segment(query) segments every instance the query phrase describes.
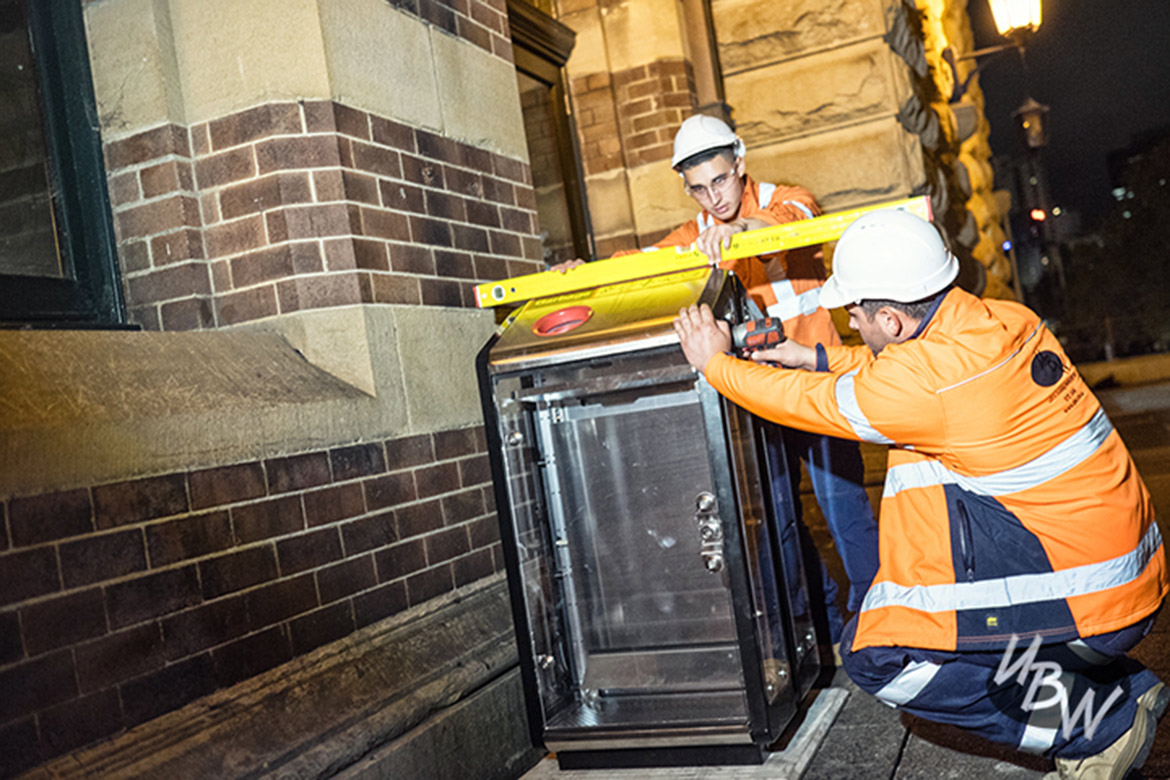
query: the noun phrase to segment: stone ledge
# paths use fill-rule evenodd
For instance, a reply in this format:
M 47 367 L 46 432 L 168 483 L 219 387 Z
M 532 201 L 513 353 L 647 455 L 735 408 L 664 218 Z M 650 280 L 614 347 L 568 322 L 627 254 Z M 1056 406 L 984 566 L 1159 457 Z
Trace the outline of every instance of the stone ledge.
M 511 768 L 524 764 L 530 751 L 523 707 L 506 704 L 516 698 L 516 681 L 492 685 L 517 667 L 508 594 L 503 575 L 494 575 L 393 617 L 282 666 L 141 725 L 97 746 L 65 755 L 22 776 L 27 780 L 55 778 L 214 778 L 259 777 L 304 778 L 333 777 L 351 767 L 363 777 L 387 755 L 421 769 L 452 758 L 434 754 L 435 737 L 417 739 L 431 719 L 441 721 L 452 706 L 467 701 L 470 712 L 492 712 L 505 722 L 493 725 L 495 760 Z M 460 775 L 465 780 L 501 778 L 500 768 L 489 761 L 465 761 L 463 765 L 477 769 Z M 500 744 L 513 745 L 521 756 L 499 756 Z M 472 702 L 471 694 L 482 690 L 486 696 Z M 403 748 L 393 750 L 400 737 Z

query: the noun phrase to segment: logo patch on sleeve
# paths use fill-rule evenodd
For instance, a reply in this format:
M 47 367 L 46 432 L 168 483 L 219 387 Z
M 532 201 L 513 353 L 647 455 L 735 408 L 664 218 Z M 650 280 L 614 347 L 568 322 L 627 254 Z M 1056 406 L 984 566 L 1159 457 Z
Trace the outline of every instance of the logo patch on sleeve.
M 1064 373 L 1064 366 L 1059 356 L 1052 351 L 1047 350 L 1037 353 L 1031 363 L 1031 377 L 1038 385 L 1046 387 L 1056 384 Z

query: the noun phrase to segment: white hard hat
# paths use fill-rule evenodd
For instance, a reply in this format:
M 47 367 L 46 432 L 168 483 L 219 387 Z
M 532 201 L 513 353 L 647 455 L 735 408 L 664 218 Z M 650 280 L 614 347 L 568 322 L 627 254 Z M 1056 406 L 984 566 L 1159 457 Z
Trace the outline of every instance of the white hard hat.
M 745 153 L 745 146 L 743 142 L 727 124 L 715 117 L 699 114 L 688 118 L 684 121 L 675 135 L 671 165 L 675 167 L 688 158 L 698 153 L 722 147 L 733 146 L 735 157 L 743 157 Z
M 860 216 L 842 233 L 833 256 L 833 273 L 820 291 L 820 304 L 826 308 L 839 307 L 869 299 L 891 300 L 906 303 L 922 300 L 945 289 L 958 275 L 959 261 L 946 247 L 937 230 L 928 222 L 909 212 L 893 209 L 884 209 Z

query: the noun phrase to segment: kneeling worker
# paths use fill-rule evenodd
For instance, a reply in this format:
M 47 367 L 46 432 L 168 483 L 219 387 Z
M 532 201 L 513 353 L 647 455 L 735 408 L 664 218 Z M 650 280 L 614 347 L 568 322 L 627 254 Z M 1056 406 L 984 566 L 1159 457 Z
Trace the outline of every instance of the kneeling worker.
M 823 306 L 845 306 L 866 347 L 788 344 L 753 357 L 804 370 L 772 367 L 730 357 L 728 330 L 706 307 L 684 310 L 674 324 L 685 354 L 719 392 L 764 418 L 804 430 L 886 444 L 890 447 L 880 518 L 880 569 L 841 645 L 845 670 L 858 685 L 891 706 L 1056 760 L 1058 778 L 1121 778 L 1144 761 L 1170 694 L 1154 674 L 1123 655 L 1147 633 L 1169 588 L 1165 555 L 1149 494 L 1117 432 L 1055 338 L 1032 311 L 1014 302 L 982 300 L 952 286 L 959 266 L 932 225 L 908 213 L 885 210 L 862 216 L 844 232 L 836 248 L 834 272 L 820 294 Z

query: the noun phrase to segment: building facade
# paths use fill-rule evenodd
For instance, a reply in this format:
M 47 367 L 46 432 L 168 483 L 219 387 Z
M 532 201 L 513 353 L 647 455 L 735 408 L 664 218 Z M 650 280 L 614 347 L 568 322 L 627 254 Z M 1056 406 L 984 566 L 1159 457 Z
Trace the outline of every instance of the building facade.
M 747 142 L 749 170 L 759 179 L 803 184 L 830 210 L 928 192 L 964 259 L 967 284 L 994 296 L 1010 291 L 987 163 L 987 128 L 976 83 L 950 106 L 954 78 L 941 52 L 970 50 L 970 31 L 959 0 L 760 3 L 756 0 L 568 0 L 532 4 L 483 0 L 1 0 L 0 18 L 7 111 L 0 126 L 0 277 L 6 329 L 0 336 L 0 774 L 9 777 L 164 715 L 503 570 L 472 359 L 496 323 L 471 300 L 474 283 L 542 270 L 546 261 L 640 246 L 660 237 L 695 211 L 669 167 L 671 138 L 684 117 L 699 109 L 733 119 Z

